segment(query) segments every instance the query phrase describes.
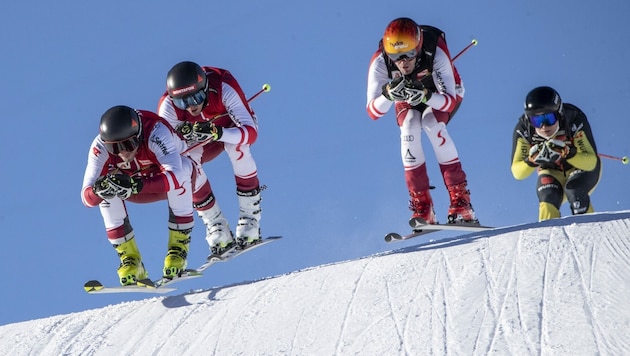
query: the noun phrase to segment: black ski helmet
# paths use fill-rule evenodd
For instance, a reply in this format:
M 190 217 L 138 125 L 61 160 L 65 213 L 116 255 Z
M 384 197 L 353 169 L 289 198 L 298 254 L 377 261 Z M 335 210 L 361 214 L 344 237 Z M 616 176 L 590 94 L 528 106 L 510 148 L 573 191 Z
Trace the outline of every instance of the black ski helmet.
M 105 142 L 120 142 L 133 137 L 139 138 L 141 131 L 141 122 L 140 117 L 136 111 L 129 107 L 120 105 L 122 106 L 115 106 L 107 110 L 102 116 L 100 122 L 100 138 Z
M 532 90 L 527 94 L 524 105 L 525 113 L 528 117 L 552 112 L 562 114 L 563 110 L 562 101 L 559 94 L 553 88 L 546 86 L 541 86 Z
M 204 70 L 197 64 L 193 62 L 185 61 L 177 64 L 170 69 L 167 75 L 167 89 L 168 93 L 171 98 L 182 98 L 197 93 L 198 91 L 207 89 L 207 79 Z

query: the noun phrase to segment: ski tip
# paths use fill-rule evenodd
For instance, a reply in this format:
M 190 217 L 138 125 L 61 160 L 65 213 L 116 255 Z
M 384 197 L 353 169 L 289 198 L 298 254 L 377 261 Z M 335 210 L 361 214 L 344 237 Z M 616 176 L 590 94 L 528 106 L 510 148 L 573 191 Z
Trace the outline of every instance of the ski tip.
M 90 293 L 91 292 L 102 290 L 104 288 L 103 284 L 96 280 L 90 280 L 84 284 L 84 288 L 86 292 Z
M 397 233 L 388 233 L 384 238 L 386 242 L 391 242 L 396 240 L 400 240 L 401 239 L 401 235 Z

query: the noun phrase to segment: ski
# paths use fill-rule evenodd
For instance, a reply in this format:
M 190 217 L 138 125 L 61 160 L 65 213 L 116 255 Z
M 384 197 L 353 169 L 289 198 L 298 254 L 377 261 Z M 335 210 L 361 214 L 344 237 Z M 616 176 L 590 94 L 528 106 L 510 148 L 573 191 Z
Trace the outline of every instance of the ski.
M 203 276 L 204 271 L 216 263 L 221 262 L 226 262 L 242 254 L 250 251 L 266 244 L 273 242 L 282 238 L 282 236 L 272 236 L 260 240 L 259 242 L 249 245 L 244 248 L 237 245 L 220 255 L 214 254 L 209 255 L 204 263 L 195 269 L 187 269 L 180 276 L 173 278 L 167 278 L 163 277 L 155 281 L 145 280 L 139 281 L 138 284 L 149 288 L 162 289 L 165 285 L 169 285 L 173 283 Z
M 386 234 L 385 239 L 386 242 L 392 242 L 405 240 L 409 239 L 433 232 L 449 230 L 454 231 L 472 232 L 489 230 L 495 228 L 472 223 L 433 224 L 427 224 L 423 219 L 417 218 L 413 218 L 409 220 L 409 224 L 413 229 L 412 233 L 406 235 L 402 235 L 397 233 L 390 233 Z
M 123 286 L 105 286 L 100 282 L 96 280 L 90 280 L 84 284 L 84 288 L 87 293 L 92 294 L 120 293 L 167 293 L 175 290 L 175 288 L 162 288 L 158 289 L 153 287 L 148 286 L 139 284 Z
M 464 222 L 460 223 L 436 224 L 427 224 L 423 219 L 419 218 L 413 218 L 408 221 L 410 226 L 414 231 L 419 230 L 439 230 L 437 231 L 445 230 L 468 231 L 482 231 L 494 228 L 495 227 L 484 226 L 477 223 L 468 223 Z
M 90 280 L 84 284 L 85 291 L 90 294 L 117 293 L 156 293 L 165 294 L 176 290 L 176 288 L 166 286 L 173 283 L 203 276 L 203 272 L 217 262 L 226 262 L 242 254 L 274 241 L 281 239 L 283 236 L 272 236 L 262 239 L 256 243 L 242 248 L 237 245 L 220 255 L 211 254 L 202 265 L 195 269 L 188 269 L 183 272 L 181 276 L 171 279 L 163 277 L 154 281 L 147 279 L 139 280 L 137 284 L 125 286 L 106 286 L 96 280 Z
M 392 232 L 385 235 L 385 241 L 389 243 L 389 242 L 393 242 L 398 241 L 410 239 L 418 236 L 423 235 L 430 233 L 440 231 L 438 230 L 424 230 L 422 231 L 413 232 L 411 233 L 406 235 L 402 235 L 397 233 Z

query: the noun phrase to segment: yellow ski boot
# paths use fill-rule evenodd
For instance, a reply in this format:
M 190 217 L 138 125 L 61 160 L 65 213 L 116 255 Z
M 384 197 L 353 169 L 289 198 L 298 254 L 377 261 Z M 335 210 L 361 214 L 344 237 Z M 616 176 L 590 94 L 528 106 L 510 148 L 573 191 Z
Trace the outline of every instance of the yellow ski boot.
M 117 271 L 121 285 L 132 285 L 137 283 L 137 281 L 148 278 L 148 274 L 141 260 L 141 256 L 136 243 L 135 237 L 132 237 L 131 239 L 119 245 L 113 245 L 121 261 L 120 265 Z
M 169 234 L 168 251 L 164 261 L 163 278 L 173 278 L 181 275 L 182 272 L 186 269 L 187 263 L 187 256 L 189 249 L 191 229 L 185 230 L 169 230 Z

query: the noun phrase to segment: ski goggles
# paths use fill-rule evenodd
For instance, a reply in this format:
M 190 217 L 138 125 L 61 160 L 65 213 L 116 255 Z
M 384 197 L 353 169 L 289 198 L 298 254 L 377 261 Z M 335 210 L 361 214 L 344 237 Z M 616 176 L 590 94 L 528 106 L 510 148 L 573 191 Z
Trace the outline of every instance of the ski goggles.
M 558 120 L 557 114 L 554 112 L 549 113 L 529 116 L 529 120 L 532 125 L 536 128 L 541 128 L 543 125 L 548 126 L 554 125 Z
M 393 61 L 395 62 L 402 61 L 408 61 L 416 57 L 418 53 L 418 51 L 414 49 L 413 50 L 405 52 L 393 54 L 387 53 L 388 57 Z
M 108 152 L 116 155 L 123 151 L 131 152 L 138 148 L 140 144 L 140 140 L 137 136 L 133 136 L 129 138 L 121 141 L 107 142 L 103 142 Z
M 174 105 L 180 109 L 184 110 L 191 106 L 195 106 L 200 105 L 204 103 L 207 97 L 206 93 L 204 89 L 203 89 L 191 95 L 181 98 L 176 98 L 172 97 Z

